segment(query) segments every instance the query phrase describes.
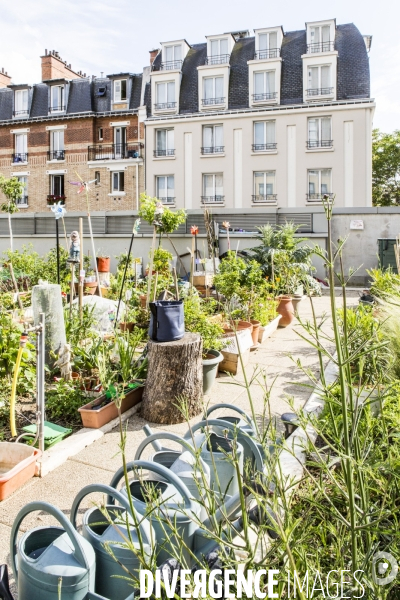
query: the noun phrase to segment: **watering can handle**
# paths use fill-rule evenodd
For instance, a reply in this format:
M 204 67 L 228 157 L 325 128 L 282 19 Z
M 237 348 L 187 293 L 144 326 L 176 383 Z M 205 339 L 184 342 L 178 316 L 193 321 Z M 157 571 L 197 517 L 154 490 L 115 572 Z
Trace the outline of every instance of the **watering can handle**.
M 207 426 L 216 427 L 222 427 L 229 430 L 230 432 L 234 433 L 238 431 L 237 427 L 233 424 L 229 422 L 225 421 L 221 419 L 210 419 L 210 420 L 198 422 L 197 424 L 194 424 L 191 428 L 190 434 L 194 434 L 197 430 Z M 252 437 L 245 432 L 240 432 L 243 437 L 245 437 L 246 441 L 251 448 L 256 461 L 256 466 L 258 471 L 264 472 L 264 461 L 262 456 L 260 450 L 257 445 L 254 441 Z
M 10 546 L 10 551 L 12 567 L 16 582 L 18 578 L 18 571 L 15 560 L 16 552 L 16 540 L 19 529 L 22 522 L 25 517 L 32 512 L 39 511 L 44 511 L 52 516 L 62 525 L 69 537 L 74 547 L 75 555 L 76 559 L 83 567 L 89 571 L 89 565 L 77 533 L 68 519 L 58 508 L 46 502 L 39 501 L 29 503 L 20 510 L 14 522 L 11 533 Z
M 135 461 L 140 459 L 141 456 L 144 449 L 150 444 L 161 439 L 166 439 L 174 441 L 180 444 L 184 449 L 188 451 L 194 456 L 196 456 L 195 450 L 190 444 L 190 443 L 178 435 L 173 433 L 167 432 L 159 432 L 151 435 L 144 439 L 140 444 L 136 452 L 135 457 Z
M 256 431 L 255 425 L 253 419 L 242 409 L 234 405 L 230 404 L 223 403 L 219 403 L 210 407 L 206 412 L 204 416 L 204 420 L 207 420 L 210 414 L 216 410 L 221 408 L 230 410 L 234 411 L 238 413 L 246 420 L 248 424 L 252 426 L 253 430 Z
M 165 478 L 169 483 L 173 484 L 185 500 L 185 508 L 189 508 L 193 511 L 193 502 L 192 497 L 187 487 L 177 476 L 164 466 L 148 461 L 140 460 L 136 460 L 127 463 L 126 466 L 127 470 L 145 469 L 158 474 Z M 110 483 L 111 488 L 115 488 L 124 476 L 124 469 L 122 466 L 114 475 Z M 109 495 L 107 499 L 107 504 L 113 504 L 114 502 L 113 498 Z

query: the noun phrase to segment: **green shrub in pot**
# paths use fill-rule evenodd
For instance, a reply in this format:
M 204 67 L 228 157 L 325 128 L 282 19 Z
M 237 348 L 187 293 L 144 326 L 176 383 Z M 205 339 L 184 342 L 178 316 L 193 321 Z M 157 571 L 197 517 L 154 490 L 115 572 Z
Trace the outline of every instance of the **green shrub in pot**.
M 210 320 L 213 308 L 211 304 L 202 300 L 197 294 L 189 294 L 184 301 L 185 329 L 186 331 L 200 334 L 203 341 L 203 359 L 207 354 L 207 350 L 213 349 L 219 351 L 223 345 L 221 335 L 225 332 L 219 323 Z

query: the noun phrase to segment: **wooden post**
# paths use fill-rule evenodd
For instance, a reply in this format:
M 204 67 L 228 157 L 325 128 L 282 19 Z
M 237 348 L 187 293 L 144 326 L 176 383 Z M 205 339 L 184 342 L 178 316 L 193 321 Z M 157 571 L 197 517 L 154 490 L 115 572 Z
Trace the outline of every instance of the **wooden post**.
M 83 315 L 83 300 L 84 282 L 81 273 L 83 270 L 83 219 L 81 216 L 79 219 L 79 224 L 80 246 L 80 252 L 79 275 L 79 306 L 80 320 L 82 323 Z
M 72 304 L 74 296 L 74 281 L 75 267 L 75 263 L 71 262 L 71 275 L 70 294 L 70 302 L 69 317 L 71 321 L 72 315 Z
M 191 285 L 193 289 L 194 274 L 195 264 L 195 242 L 194 237 L 196 236 L 193 236 L 192 239 L 191 258 Z
M 153 302 L 156 300 L 157 288 L 158 280 L 158 276 L 159 274 L 157 270 L 156 272 L 154 282 L 154 288 L 152 300 Z
M 173 268 L 173 275 L 175 288 L 176 300 L 179 300 L 179 291 L 177 277 L 176 268 Z
M 149 304 L 150 300 L 151 286 L 152 274 L 154 258 L 155 247 L 156 239 L 156 226 L 154 226 L 153 233 L 152 244 L 151 248 L 150 261 L 148 276 L 147 296 L 146 301 L 146 308 L 148 309 Z

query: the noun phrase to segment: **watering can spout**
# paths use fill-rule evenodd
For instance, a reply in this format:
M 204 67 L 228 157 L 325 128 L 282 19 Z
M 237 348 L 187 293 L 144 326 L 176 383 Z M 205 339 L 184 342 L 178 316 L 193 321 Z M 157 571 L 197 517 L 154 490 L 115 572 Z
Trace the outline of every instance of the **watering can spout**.
M 157 440 L 153 440 L 151 443 L 156 452 L 161 452 L 159 451 L 165 450 Z M 153 433 L 152 429 L 146 424 L 143 428 L 143 430 L 146 435 L 146 437 L 149 437 L 154 434 Z

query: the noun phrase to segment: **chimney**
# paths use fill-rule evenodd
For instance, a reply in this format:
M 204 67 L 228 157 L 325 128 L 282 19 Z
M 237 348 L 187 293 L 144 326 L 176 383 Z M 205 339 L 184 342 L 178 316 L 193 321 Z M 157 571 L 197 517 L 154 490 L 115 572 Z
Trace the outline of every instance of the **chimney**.
M 0 88 L 3 88 L 8 86 L 11 82 L 11 76 L 8 75 L 6 71 L 5 71 L 3 67 L 0 72 Z
M 150 51 L 150 66 L 152 66 L 155 59 L 159 52 L 159 49 L 154 49 Z
M 42 81 L 57 79 L 66 79 L 70 80 L 76 78 L 81 78 L 82 76 L 81 72 L 77 73 L 71 69 L 71 65 L 68 65 L 67 62 L 62 60 L 57 51 L 53 50 L 49 50 L 45 49 L 45 54 L 41 57 Z

